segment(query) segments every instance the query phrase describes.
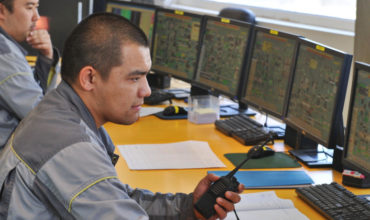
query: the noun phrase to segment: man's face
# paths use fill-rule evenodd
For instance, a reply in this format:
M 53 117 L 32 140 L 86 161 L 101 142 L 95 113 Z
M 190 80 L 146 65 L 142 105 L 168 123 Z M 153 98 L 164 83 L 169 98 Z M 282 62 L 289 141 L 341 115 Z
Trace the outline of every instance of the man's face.
M 98 115 L 103 123 L 108 121 L 120 124 L 131 124 L 138 120 L 140 108 L 143 103 L 144 97 L 149 96 L 151 92 L 146 77 L 146 75 L 149 71 L 151 67 L 151 61 L 149 48 L 133 43 L 128 43 L 121 49 L 122 53 L 123 63 L 121 66 L 113 67 L 108 78 L 104 81 L 99 75 L 95 97 L 96 95 L 97 98 L 95 103 L 98 110 L 96 115 Z
M 3 14 L 4 20 L 2 27 L 5 31 L 17 41 L 20 42 L 24 41 L 31 31 L 35 28 L 36 22 L 39 18 L 38 10 L 39 0 L 14 0 L 13 8 L 13 12 L 9 12 L 4 6 Z

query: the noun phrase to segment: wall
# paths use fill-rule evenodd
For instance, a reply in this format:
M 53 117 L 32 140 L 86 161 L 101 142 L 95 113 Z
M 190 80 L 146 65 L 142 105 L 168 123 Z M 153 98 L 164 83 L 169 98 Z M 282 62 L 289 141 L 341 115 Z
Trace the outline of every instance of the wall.
M 353 55 L 354 47 L 354 33 L 349 31 L 344 31 L 336 29 L 323 28 L 315 26 L 299 24 L 292 23 L 290 22 L 276 21 L 269 19 L 257 18 L 258 25 L 274 29 L 303 36 L 307 38 L 317 42 L 340 50 Z
M 266 27 L 303 36 L 319 43 L 338 49 L 347 53 L 353 54 L 354 48 L 354 27 L 355 25 L 353 20 L 328 17 L 329 16 L 320 16 L 280 10 L 273 10 L 265 8 L 225 3 L 226 2 L 212 2 L 205 0 L 155 0 L 156 4 L 166 7 L 188 11 L 190 11 L 201 14 L 217 15 L 220 10 L 227 7 L 244 8 L 248 9 L 254 12 L 256 16 L 257 24 Z
M 356 61 L 360 61 L 368 63 L 370 63 L 370 12 L 369 14 L 370 8 L 370 1 L 368 0 L 357 0 L 357 17 L 355 27 L 355 34 L 356 36 L 354 42 L 354 56 Z
M 356 14 L 355 31 L 354 42 L 353 57 L 353 61 L 359 61 L 364 62 L 370 64 L 370 13 L 369 15 L 370 7 L 370 0 L 357 0 L 357 9 Z M 351 75 L 350 75 L 347 89 L 347 93 L 345 102 L 343 115 L 345 124 L 346 124 L 347 120 L 348 111 L 350 94 L 352 82 L 354 65 L 352 65 Z

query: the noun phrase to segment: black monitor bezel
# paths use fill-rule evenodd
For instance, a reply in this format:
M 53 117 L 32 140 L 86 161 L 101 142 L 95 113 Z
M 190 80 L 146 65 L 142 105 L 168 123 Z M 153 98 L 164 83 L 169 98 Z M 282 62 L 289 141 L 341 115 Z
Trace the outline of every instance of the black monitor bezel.
M 187 12 L 179 10 L 174 10 L 162 8 L 157 8 L 157 9 L 155 13 L 155 20 L 153 30 L 151 46 L 151 56 L 153 59 L 155 37 L 157 26 L 157 16 L 159 12 L 170 13 L 175 14 L 180 16 L 184 15 L 185 16 L 190 16 L 200 18 L 200 30 L 198 43 L 197 52 L 196 56 L 197 58 L 192 78 L 189 78 L 177 75 L 172 72 L 163 71 L 158 69 L 152 63 L 152 67 L 151 70 L 155 73 L 157 74 L 168 75 L 172 77 L 176 78 L 189 83 L 193 82 L 198 67 L 199 55 L 199 50 L 201 42 L 202 31 L 203 23 L 203 18 L 204 16 L 199 14 Z
M 297 55 L 298 45 L 299 36 L 297 35 L 268 28 L 256 25 L 252 34 L 251 39 L 250 49 L 244 74 L 245 78 L 242 83 L 240 97 L 239 102 L 250 105 L 257 109 L 280 119 L 283 119 L 287 111 L 287 107 L 288 97 L 290 93 L 290 88 L 292 77 L 290 76 L 294 73 L 293 71 L 295 64 L 295 60 Z M 256 103 L 246 98 L 246 91 L 249 79 L 249 74 L 253 57 L 253 54 L 257 37 L 256 37 L 258 32 L 261 32 L 269 34 L 273 36 L 277 36 L 290 39 L 295 40 L 294 52 L 293 54 L 292 61 L 290 69 L 284 102 L 283 112 L 281 114 L 277 112 L 271 110 L 267 107 Z
M 358 78 L 358 72 L 361 71 L 365 71 L 370 73 L 370 64 L 365 63 L 357 61 L 356 60 L 353 76 L 350 100 L 348 113 L 346 131 L 345 136 L 345 140 L 343 149 L 342 160 L 342 164 L 344 168 L 348 168 L 354 170 L 355 170 L 366 176 L 370 176 L 370 171 L 365 168 L 359 164 L 352 160 L 347 159 L 348 149 L 348 144 L 349 138 L 351 131 L 352 115 L 356 93 L 356 91 L 358 84 L 357 82 Z
M 234 19 L 217 16 L 215 16 L 205 15 L 203 25 L 201 37 L 201 41 L 199 50 L 199 54 L 198 59 L 199 57 L 200 59 L 201 48 L 205 34 L 208 20 L 216 21 L 219 22 L 228 21 L 230 24 L 237 25 L 249 28 L 248 39 L 246 39 L 246 47 L 242 58 L 242 62 L 240 70 L 237 89 L 236 88 L 235 94 L 216 88 L 198 81 L 197 79 L 199 76 L 200 70 L 200 66 L 199 59 L 198 60 L 198 64 L 197 71 L 193 80 L 192 85 L 194 85 L 209 92 L 211 94 L 216 96 L 221 95 L 223 95 L 235 100 L 238 100 L 240 96 L 241 84 L 241 82 L 244 76 L 243 75 L 246 66 L 246 62 L 247 58 L 250 48 L 250 41 L 254 27 L 254 25 L 247 22 L 242 21 Z
M 340 131 L 336 129 L 340 129 L 338 125 L 342 120 L 343 109 L 346 91 L 350 69 L 351 67 L 352 55 L 311 40 L 299 36 L 297 54 L 293 70 L 294 72 L 291 76 L 290 84 L 289 88 L 290 88 L 288 100 L 287 107 L 283 120 L 286 124 L 294 129 L 299 133 L 312 140 L 319 144 L 332 149 L 336 147 L 336 137 Z M 307 46 L 316 50 L 324 49 L 326 53 L 339 57 L 343 59 L 339 81 L 338 87 L 336 93 L 336 97 L 334 101 L 334 106 L 332 114 L 329 136 L 328 140 L 323 140 L 313 134 L 308 130 L 298 125 L 293 121 L 289 117 L 289 107 L 296 69 L 300 51 L 301 45 Z
M 106 0 L 105 3 L 105 7 L 104 11 L 107 13 L 114 13 L 112 12 L 108 12 L 107 9 L 107 5 L 111 3 L 114 4 L 124 7 L 126 7 L 124 6 L 136 8 L 134 7 L 141 8 L 151 10 L 153 10 L 153 14 L 155 15 L 157 9 L 161 8 L 162 7 L 150 4 L 134 2 L 121 1 L 117 0 Z M 147 36 L 148 42 L 151 43 L 152 41 L 153 40 L 148 37 L 150 36 Z M 155 22 L 153 24 L 153 31 L 154 33 L 154 28 Z M 141 29 L 140 25 L 133 24 L 139 27 Z M 153 37 L 153 32 L 151 37 L 152 39 Z

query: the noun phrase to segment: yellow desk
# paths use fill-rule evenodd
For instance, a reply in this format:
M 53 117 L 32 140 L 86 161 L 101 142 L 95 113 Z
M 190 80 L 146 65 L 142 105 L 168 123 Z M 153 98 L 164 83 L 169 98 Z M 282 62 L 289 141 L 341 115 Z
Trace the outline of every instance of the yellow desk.
M 207 141 L 211 148 L 227 167 L 212 170 L 230 170 L 235 167 L 223 156 L 226 153 L 234 153 L 247 152 L 249 148 L 236 141 L 235 139 L 226 136 L 215 128 L 214 124 L 199 125 L 191 123 L 186 120 L 161 120 L 154 116 L 147 116 L 132 125 L 125 126 L 109 123 L 104 126 L 112 138 L 115 145 L 134 144 L 146 144 L 165 143 L 192 140 Z M 181 192 L 188 193 L 192 192 L 199 180 L 205 176 L 208 169 L 163 170 L 139 171 L 133 171 L 129 170 L 122 156 L 116 165 L 117 172 L 120 180 L 134 188 L 141 188 L 148 189 L 154 192 L 171 193 Z M 275 192 L 281 198 L 290 199 L 301 212 L 311 219 L 323 219 L 325 218 L 296 196 L 294 189 L 276 189 Z M 341 173 L 330 169 L 310 169 L 306 167 L 301 168 L 294 168 L 289 170 L 306 170 L 316 184 L 327 183 L 334 181 L 341 183 Z M 277 151 L 288 151 L 290 147 L 286 147 L 282 141 L 277 141 L 273 147 Z M 350 187 L 345 187 L 356 194 L 370 194 L 370 189 L 363 190 Z M 248 190 L 243 191 L 246 193 L 259 192 L 264 190 Z M 119 153 L 116 148 L 116 153 Z

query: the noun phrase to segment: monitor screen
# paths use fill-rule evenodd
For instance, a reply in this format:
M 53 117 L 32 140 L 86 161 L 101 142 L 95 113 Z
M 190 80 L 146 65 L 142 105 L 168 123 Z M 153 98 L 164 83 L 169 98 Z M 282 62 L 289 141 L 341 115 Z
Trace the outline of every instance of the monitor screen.
M 287 124 L 309 138 L 326 147 L 334 148 L 336 133 L 339 123 L 342 119 L 342 113 L 352 56 L 331 48 L 326 47 L 305 39 L 300 39 L 295 68 L 291 87 L 291 91 L 286 116 L 284 120 Z
M 261 27 L 256 27 L 253 33 L 251 48 L 251 52 L 248 58 L 248 67 L 245 74 L 247 78 L 243 87 L 244 93 L 241 99 L 242 103 L 244 101 L 258 109 L 282 119 L 286 109 L 287 96 L 289 91 L 289 82 L 293 67 L 297 50 L 297 44 L 298 40 L 297 36 Z
M 152 45 L 152 70 L 157 73 L 164 73 L 189 82 L 193 79 L 196 70 L 198 57 L 200 32 L 202 21 L 202 16 L 181 11 L 175 10 L 158 9 L 156 13 L 155 26 Z
M 356 170 L 365 175 L 370 175 L 370 65 L 357 62 L 355 64 L 355 72 L 352 87 L 352 91 L 349 111 L 345 141 L 343 162 L 344 168 L 348 168 Z
M 205 26 L 202 38 L 201 49 L 198 68 L 195 81 L 195 84 L 206 89 L 210 89 L 218 93 L 234 98 L 239 95 L 239 85 L 241 76 L 244 66 L 244 62 L 248 46 L 248 42 L 252 26 L 247 23 L 225 18 L 207 16 L 205 22 Z
M 152 32 L 153 31 L 154 19 L 155 11 L 156 7 L 152 5 L 149 5 L 129 2 L 119 1 L 110 0 L 106 1 L 106 12 L 109 12 L 120 15 L 126 18 L 136 25 L 140 27 L 144 32 L 148 38 L 150 43 L 151 42 Z

